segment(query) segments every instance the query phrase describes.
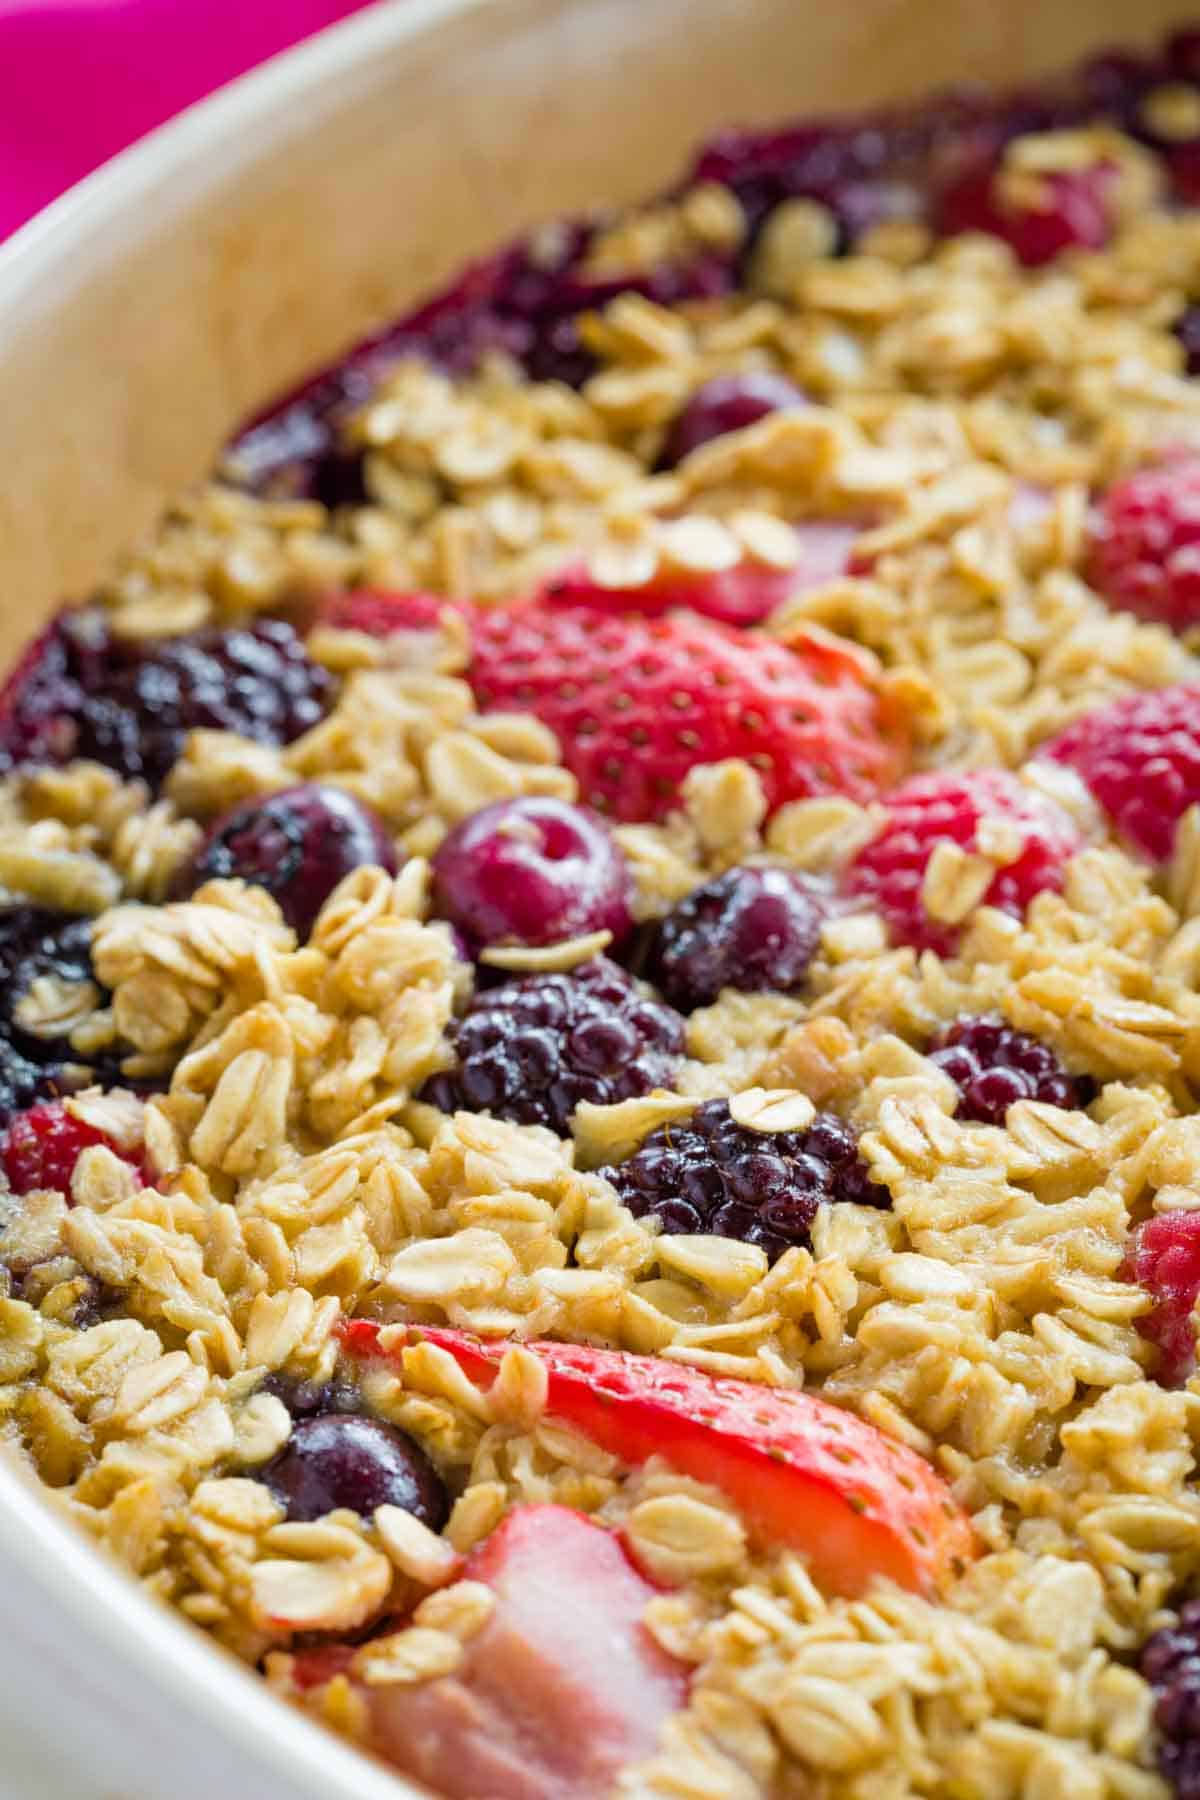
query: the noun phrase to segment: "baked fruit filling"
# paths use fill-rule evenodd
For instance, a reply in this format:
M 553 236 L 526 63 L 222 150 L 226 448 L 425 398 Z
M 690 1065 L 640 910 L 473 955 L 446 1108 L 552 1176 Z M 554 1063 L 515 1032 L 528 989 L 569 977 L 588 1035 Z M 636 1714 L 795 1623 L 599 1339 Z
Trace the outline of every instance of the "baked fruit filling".
M 919 107 L 714 139 L 674 190 L 636 210 L 544 226 L 345 358 L 240 432 L 214 476 L 34 643 L 0 695 L 0 1433 L 82 1530 L 288 1699 L 450 1800 L 1195 1800 L 1200 1794 L 1200 1374 L 1200 32 L 1180 32 L 1152 56 L 1107 54 L 1035 92 L 947 94 Z

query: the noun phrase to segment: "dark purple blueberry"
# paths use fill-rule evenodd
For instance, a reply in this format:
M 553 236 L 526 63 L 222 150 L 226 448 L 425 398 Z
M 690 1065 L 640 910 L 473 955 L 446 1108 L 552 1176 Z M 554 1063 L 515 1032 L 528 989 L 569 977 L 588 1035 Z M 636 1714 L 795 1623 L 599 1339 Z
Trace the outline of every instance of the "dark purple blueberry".
M 886 1191 L 872 1182 L 859 1154 L 854 1129 L 833 1114 L 818 1114 L 806 1131 L 759 1133 L 737 1125 L 725 1100 L 712 1100 L 701 1105 L 688 1122 L 657 1128 L 627 1162 L 600 1170 L 636 1217 L 657 1217 L 663 1232 L 730 1236 L 764 1248 L 772 1262 L 792 1245 L 807 1246 L 819 1206 L 837 1199 L 886 1208 L 891 1202 Z
M 636 1097 L 671 1082 L 683 1049 L 684 1023 L 670 1008 L 642 999 L 630 975 L 603 957 L 565 973 L 525 977 L 477 992 L 466 1015 L 453 1028 L 456 1067 L 430 1079 L 419 1097 L 444 1111 L 486 1111 L 521 1124 L 545 1126 L 564 1134 L 579 1102 L 610 1103 Z
M 440 1531 L 448 1514 L 448 1500 L 442 1481 L 423 1450 L 406 1434 L 379 1420 L 351 1412 L 320 1413 L 297 1420 L 285 1448 L 258 1472 L 258 1477 L 284 1508 L 290 1521 L 309 1522 L 342 1507 L 369 1518 L 380 1505 L 393 1505 L 413 1514 L 434 1531 Z
M 45 909 L 20 905 L 0 908 L 0 1126 L 38 1101 L 85 1086 L 94 1077 L 115 1083 L 120 1077 L 114 1063 L 88 1066 L 73 1050 L 67 1038 L 50 1029 L 44 1033 L 31 1031 L 22 1021 L 22 1004 L 38 982 L 48 979 L 71 988 L 91 983 L 101 1003 L 106 996 L 95 976 L 90 957 L 91 922 Z
M 299 1380 L 273 1372 L 263 1380 L 258 1392 L 280 1399 L 294 1418 L 306 1418 L 317 1414 L 338 1413 L 357 1413 L 363 1410 L 359 1390 L 350 1383 L 339 1381 L 322 1382 Z
M 458 927 L 473 950 L 499 944 L 545 946 L 607 928 L 619 943 L 631 929 L 632 880 L 627 865 L 607 826 L 592 812 L 551 797 L 531 796 L 495 802 L 464 820 L 449 833 L 433 859 L 434 892 L 438 912 Z
M 748 371 L 742 374 L 713 377 L 694 392 L 671 426 L 661 458 L 664 467 L 673 467 L 690 453 L 714 438 L 751 425 L 777 411 L 802 407 L 807 404 L 807 396 L 784 376 L 768 371 Z
M 1191 1600 L 1183 1606 L 1177 1623 L 1154 1632 L 1142 1649 L 1139 1665 L 1142 1675 L 1156 1694 L 1154 1716 L 1159 1735 L 1157 1752 L 1159 1770 L 1177 1800 L 1200 1800 L 1200 1600 Z
M 1174 324 L 1174 332 L 1183 349 L 1187 373 L 1191 375 L 1200 374 L 1200 306 L 1190 305 L 1184 309 Z
M 958 1086 L 960 1097 L 956 1112 L 960 1118 L 1002 1126 L 1009 1106 L 1025 1098 L 1074 1110 L 1086 1106 L 1095 1093 L 1095 1084 L 1087 1077 L 1070 1076 L 1052 1049 L 1037 1039 L 1010 1027 L 999 1016 L 971 1016 L 961 1018 L 932 1041 L 927 1055 Z
M 685 1012 L 712 1002 L 728 986 L 744 992 L 772 991 L 790 993 L 803 987 L 826 913 L 820 890 L 802 874 L 781 868 L 738 867 L 698 887 L 662 921 L 652 945 L 647 973 L 672 1005 Z
M 285 918 L 301 939 L 307 938 L 323 904 L 344 876 L 362 865 L 376 865 L 394 874 L 398 866 L 393 842 L 382 819 L 347 790 L 328 784 L 308 783 L 241 804 L 215 822 L 176 880 L 177 897 L 187 896 L 208 880 L 238 878 L 264 888 L 274 897 Z
M 141 777 L 157 789 L 175 762 L 188 732 L 200 727 L 233 731 L 261 743 L 279 745 L 290 741 L 321 720 L 331 692 L 330 675 L 308 657 L 291 624 L 267 618 L 246 626 L 204 630 L 171 638 L 131 641 L 114 636 L 98 609 L 60 613 L 0 697 L 0 771 L 22 763 L 58 763 L 77 756 L 97 761 L 128 778 Z

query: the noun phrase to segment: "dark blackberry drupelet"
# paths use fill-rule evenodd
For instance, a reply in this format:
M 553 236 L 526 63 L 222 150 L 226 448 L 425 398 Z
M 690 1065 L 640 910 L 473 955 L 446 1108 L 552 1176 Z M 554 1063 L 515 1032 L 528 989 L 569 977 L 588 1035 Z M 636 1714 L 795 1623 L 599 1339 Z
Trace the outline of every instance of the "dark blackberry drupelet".
M 82 1087 L 93 1077 L 112 1082 L 120 1080 L 115 1066 L 85 1066 L 63 1035 L 31 1031 L 23 1006 L 36 982 L 49 977 L 64 991 L 91 984 L 100 997 L 105 992 L 96 981 L 90 958 L 91 922 L 47 909 L 19 905 L 0 908 L 0 1127 L 40 1100 Z
M 737 867 L 700 886 L 669 913 L 655 934 L 647 973 L 671 1004 L 686 1012 L 714 1001 L 722 990 L 793 992 L 803 986 L 827 910 L 825 899 L 813 882 L 798 872 L 780 868 Z
M 1155 1693 L 1155 1722 L 1159 1730 L 1158 1769 L 1178 1800 L 1200 1800 L 1200 1598 L 1184 1604 L 1177 1623 L 1154 1633 L 1143 1647 L 1140 1658 L 1140 1671 Z
M 610 1103 L 643 1095 L 657 1086 L 669 1085 L 683 1049 L 684 1024 L 671 1008 L 642 996 L 630 975 L 605 958 L 597 958 L 567 973 L 524 977 L 478 993 L 455 1029 L 456 1067 L 431 1078 L 419 1097 L 444 1111 L 485 1111 L 519 1124 L 545 1126 L 564 1134 L 579 1102 Z
M 1009 1107 L 1019 1100 L 1032 1100 L 1069 1109 L 1084 1108 L 1095 1095 L 1095 1084 L 1088 1078 L 1068 1074 L 1052 1049 L 1034 1037 L 1011 1028 L 998 1016 L 962 1017 L 931 1041 L 927 1055 L 955 1084 L 961 1093 L 956 1116 L 968 1120 L 1002 1126 Z
M 760 1133 L 736 1124 L 724 1099 L 703 1103 L 686 1124 L 660 1127 L 651 1133 L 627 1162 L 600 1170 L 635 1216 L 655 1216 L 666 1233 L 721 1235 L 762 1247 L 773 1262 L 792 1245 L 809 1246 L 811 1225 L 821 1204 L 841 1199 L 882 1208 L 891 1205 L 887 1191 L 873 1182 L 859 1156 L 856 1132 L 836 1115 L 819 1113 L 805 1131 Z
M 434 1531 L 441 1531 L 450 1509 L 444 1485 L 425 1453 L 413 1439 L 389 1424 L 356 1412 L 317 1412 L 297 1419 L 286 1446 L 256 1475 L 285 1509 L 289 1520 L 307 1523 L 343 1506 L 368 1519 L 380 1505 L 394 1505 L 413 1514 Z
M 307 783 L 238 805 L 215 822 L 176 879 L 175 894 L 183 898 L 210 879 L 239 878 L 265 889 L 274 897 L 285 919 L 301 939 L 307 939 L 324 904 L 340 881 L 358 866 L 375 865 L 394 875 L 398 865 L 393 841 L 381 817 L 348 791 L 327 783 Z
M 98 609 L 63 612 L 43 635 L 0 696 L 0 772 L 23 763 L 59 763 L 76 757 L 96 760 L 127 778 L 141 777 L 157 789 L 175 762 L 188 732 L 201 727 L 233 731 L 262 743 L 276 745 L 290 741 L 321 720 L 332 691 L 331 677 L 310 659 L 291 624 L 267 618 L 246 626 L 208 629 L 172 638 L 137 641 L 115 638 Z

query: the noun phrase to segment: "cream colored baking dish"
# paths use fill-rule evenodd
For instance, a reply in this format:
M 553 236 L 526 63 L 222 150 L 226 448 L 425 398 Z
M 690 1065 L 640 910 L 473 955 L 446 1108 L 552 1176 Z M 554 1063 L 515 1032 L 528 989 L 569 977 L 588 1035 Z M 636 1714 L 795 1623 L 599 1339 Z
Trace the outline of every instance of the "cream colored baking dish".
M 1134 6 L 1068 0 L 859 0 L 851 7 L 787 0 L 388 0 L 193 111 L 77 188 L 0 252 L 0 663 L 6 661 L 60 596 L 80 594 L 108 557 L 142 528 L 169 495 L 200 473 L 235 420 L 474 254 L 542 216 L 650 191 L 678 166 L 687 144 L 715 126 L 919 92 L 947 79 L 1007 80 L 1054 66 L 1106 41 L 1148 39 L 1169 24 L 1176 9 L 1160 0 Z M 368 1800 L 417 1792 L 285 1710 L 252 1678 L 99 1561 L 17 1474 L 0 1465 L 0 1795 L 22 1800 L 213 1800 Z

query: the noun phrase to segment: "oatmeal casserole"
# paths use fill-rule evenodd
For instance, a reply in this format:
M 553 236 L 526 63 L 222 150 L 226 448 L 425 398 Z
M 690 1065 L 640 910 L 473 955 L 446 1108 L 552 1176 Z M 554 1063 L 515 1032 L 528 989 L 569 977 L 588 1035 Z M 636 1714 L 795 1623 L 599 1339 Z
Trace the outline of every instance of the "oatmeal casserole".
M 673 191 L 637 209 L 544 225 L 257 418 L 89 599 L 58 612 L 0 696 L 0 1432 L 57 1506 L 142 1583 L 303 1710 L 450 1800 L 1200 1800 L 1200 516 L 1200 29 L 1145 57 L 1108 53 L 1034 92 L 954 91 L 915 107 L 714 138 Z

